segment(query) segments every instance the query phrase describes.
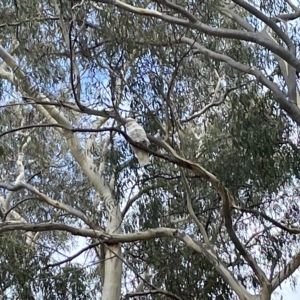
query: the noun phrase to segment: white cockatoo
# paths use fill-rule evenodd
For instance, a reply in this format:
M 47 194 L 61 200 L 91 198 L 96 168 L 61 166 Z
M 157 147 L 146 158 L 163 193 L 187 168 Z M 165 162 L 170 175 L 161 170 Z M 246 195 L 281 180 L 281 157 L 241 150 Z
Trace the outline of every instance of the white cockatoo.
M 128 136 L 135 142 L 139 143 L 147 147 L 150 143 L 148 139 L 145 131 L 142 126 L 141 126 L 137 123 L 135 119 L 131 118 L 127 118 L 125 126 L 126 126 Z M 142 167 L 147 165 L 150 164 L 149 159 L 149 154 L 143 150 L 137 148 L 131 145 L 131 147 L 137 158 L 139 163 Z

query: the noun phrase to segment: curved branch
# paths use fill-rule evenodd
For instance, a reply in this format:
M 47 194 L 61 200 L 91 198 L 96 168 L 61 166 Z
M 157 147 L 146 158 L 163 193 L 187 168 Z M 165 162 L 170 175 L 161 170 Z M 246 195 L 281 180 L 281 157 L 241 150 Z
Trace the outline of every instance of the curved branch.
M 181 177 L 184 185 L 187 197 L 187 206 L 189 213 L 196 224 L 199 228 L 204 240 L 205 244 L 205 246 L 210 248 L 212 249 L 206 232 L 203 225 L 201 223 L 196 216 L 194 210 L 192 206 L 191 199 L 191 195 L 189 186 L 185 175 L 182 168 L 180 168 Z
M 73 128 L 63 125 L 55 123 L 54 124 L 50 123 L 51 124 L 34 124 L 12 129 L 7 131 L 0 134 L 0 138 L 5 135 L 14 132 L 21 130 L 24 130 L 37 127 L 51 127 L 63 129 L 67 131 L 74 132 L 96 132 L 113 131 L 117 132 L 123 136 L 130 144 L 151 154 L 155 156 L 176 164 L 185 168 L 191 169 L 191 167 L 184 162 L 173 157 L 168 156 L 154 151 L 146 147 L 142 144 L 136 142 L 131 139 L 126 133 L 119 129 L 114 127 L 109 127 L 98 129 L 89 129 L 77 128 Z M 169 149 L 164 142 L 159 139 L 149 135 L 146 137 L 153 143 L 159 146 L 169 152 Z
M 292 21 L 299 18 L 300 16 L 300 12 L 298 9 L 298 11 L 293 13 L 287 14 L 281 14 L 274 17 L 271 19 L 275 22 L 290 21 Z
M 55 106 L 60 106 L 69 108 L 75 111 L 81 112 L 83 110 L 81 110 L 76 106 L 65 102 L 61 102 L 41 101 L 41 99 L 39 99 L 31 97 L 24 96 L 22 97 L 25 101 L 29 100 L 31 105 Z M 85 106 L 84 107 L 84 111 L 83 113 L 102 117 L 107 118 L 113 118 L 117 120 L 121 118 L 114 110 L 97 110 L 89 108 Z
M 256 68 L 247 66 L 240 63 L 234 60 L 230 57 L 222 54 L 217 53 L 208 49 L 196 42 L 192 39 L 185 37 L 183 37 L 178 40 L 174 40 L 173 42 L 181 42 L 187 44 L 195 49 L 194 53 L 198 53 L 203 54 L 209 57 L 226 63 L 233 68 L 242 72 L 250 74 L 256 77 L 257 80 L 272 91 L 274 95 L 274 98 L 281 108 L 285 110 L 294 121 L 300 126 L 300 111 L 297 106 L 292 101 L 287 101 L 285 96 L 283 93 L 275 83 L 271 81 L 265 76 Z
M 182 298 L 181 298 L 176 295 L 165 290 L 159 289 L 151 289 L 151 290 L 135 292 L 132 292 L 128 293 L 125 295 L 125 299 L 133 297 L 142 296 L 153 295 L 157 294 L 161 294 L 173 299 L 182 300 Z
M 246 85 L 247 84 L 242 84 L 240 85 L 226 90 L 226 91 L 220 100 L 216 101 L 215 102 L 215 98 L 211 103 L 208 104 L 203 108 L 199 111 L 181 120 L 182 123 L 188 122 L 194 119 L 195 118 L 200 116 L 206 112 L 209 108 L 220 105 L 221 104 L 225 101 L 227 96 L 228 96 L 230 92 L 235 90 L 241 87 Z
M 217 9 L 221 10 L 219 11 L 228 17 L 233 20 L 238 24 L 248 31 L 251 32 L 255 32 L 255 28 L 239 15 L 233 11 L 226 5 L 224 6 L 226 7 L 220 7 Z
M 43 269 L 44 270 L 49 269 L 47 268 L 58 266 L 71 261 L 79 256 L 86 251 L 90 249 L 92 249 L 96 247 L 97 246 L 102 243 L 101 240 L 100 242 L 96 242 L 89 245 L 83 248 L 79 251 L 77 252 L 73 255 L 61 261 L 51 264 L 46 265 Z
M 258 265 L 254 258 L 253 257 L 246 249 L 242 244 L 238 238 L 233 227 L 231 215 L 231 203 L 230 196 L 226 190 L 224 190 L 222 194 L 223 206 L 223 214 L 227 231 L 230 238 L 239 252 L 241 254 L 251 267 L 253 271 L 262 285 L 269 284 L 270 284 L 268 279 L 266 275 L 263 271 Z
M 242 7 L 247 11 L 249 12 L 262 21 L 271 28 L 272 28 L 275 33 L 284 41 L 292 53 L 295 54 L 294 51 L 294 46 L 292 40 L 280 29 L 276 23 L 254 7 L 248 3 L 242 0 L 231 0 L 235 3 Z
M 13 231 L 20 230 L 36 232 L 54 231 L 65 231 L 71 233 L 71 234 L 86 237 L 96 238 L 103 237 L 101 238 L 108 236 L 100 229 L 96 230 L 92 229 L 87 229 L 79 228 L 59 223 L 32 223 L 34 224 L 27 223 L 23 223 L 8 221 L 10 222 L 0 222 L 0 233 L 8 232 Z
M 100 132 L 111 131 L 115 131 L 126 136 L 128 136 L 126 134 L 119 129 L 118 128 L 110 127 L 100 129 L 88 128 L 87 129 L 81 128 L 71 128 L 67 126 L 61 124 L 55 123 L 50 123 L 48 124 L 32 124 L 23 126 L 16 128 L 11 129 L 4 132 L 0 134 L 0 138 L 5 135 L 15 132 L 28 129 L 35 128 L 47 128 L 52 127 L 57 128 L 61 128 L 68 131 L 73 132 Z
M 250 213 L 256 216 L 260 216 L 274 225 L 287 232 L 293 234 L 300 234 L 300 228 L 294 227 L 296 228 L 290 228 L 275 220 L 270 217 L 264 213 L 254 210 L 246 208 L 234 207 L 232 207 L 236 210 L 242 211 L 243 212 Z
M 300 72 L 300 61 L 292 54 L 287 50 L 270 40 L 266 39 L 258 32 L 247 32 L 239 30 L 230 29 L 224 28 L 218 28 L 212 27 L 200 22 L 193 23 L 188 20 L 186 20 L 168 15 L 155 10 L 149 9 L 145 9 L 133 6 L 123 2 L 119 0 L 94 0 L 94 2 L 110 4 L 118 7 L 134 14 L 157 18 L 169 23 L 174 24 L 180 25 L 187 28 L 194 29 L 198 30 L 199 32 L 207 34 L 213 36 L 224 38 L 230 38 L 234 39 L 247 41 L 255 43 L 260 45 L 266 48 L 279 56 Z
M 21 145 L 18 151 L 18 157 L 16 162 L 18 169 L 19 173 L 14 183 L 14 184 L 18 184 L 22 181 L 25 176 L 25 169 L 23 164 L 24 150 L 27 146 L 31 139 L 30 135 L 28 133 L 26 136 L 26 141 L 22 144 Z M 6 198 L 3 204 L 4 205 L 4 209 L 7 210 L 9 209 L 11 199 L 13 195 L 13 193 L 9 193 Z M 22 122 L 23 124 L 23 119 Z
M 279 285 L 296 271 L 300 264 L 300 250 L 299 252 L 295 254 L 292 258 L 285 266 L 274 278 L 271 283 L 272 283 L 272 291 L 274 291 Z
M 0 24 L 0 28 L 2 28 L 10 26 L 14 27 L 19 26 L 26 23 L 33 22 L 53 21 L 56 21 L 60 18 L 56 17 L 46 17 L 44 18 L 32 18 L 24 20 L 17 22 L 8 22 Z
M 14 205 L 8 209 L 5 213 L 3 217 L 3 223 L 6 219 L 6 218 L 11 211 L 13 210 L 19 205 L 26 201 L 31 200 L 41 200 L 39 201 L 43 200 L 41 198 L 31 197 L 27 197 L 19 201 Z M 0 184 L 1 186 L 1 182 Z
M 86 107 L 85 106 L 81 104 L 80 97 L 80 83 L 81 85 L 80 79 L 80 75 L 78 67 L 75 60 L 74 59 L 74 50 L 72 44 L 72 30 L 74 21 L 73 20 L 70 22 L 70 26 L 68 35 L 68 39 L 70 58 L 70 81 L 75 102 L 79 108 L 81 112 L 85 112 Z M 76 85 L 74 82 L 74 78 L 76 74 Z
M 291 0 L 286 0 L 286 1 L 291 8 L 297 12 L 299 12 L 300 10 Z
M 199 22 L 198 21 L 198 19 L 191 13 L 185 9 L 181 6 L 171 2 L 167 0 L 163 0 L 159 2 L 162 4 L 163 4 L 168 7 L 181 14 L 185 17 L 190 21 L 193 23 Z
M 223 213 L 225 221 L 225 225 L 228 233 L 233 243 L 240 253 L 248 263 L 259 280 L 262 285 L 270 285 L 267 277 L 250 253 L 249 253 L 241 243 L 236 235 L 235 230 L 234 232 L 230 211 L 232 207 L 236 207 L 234 199 L 230 192 L 222 183 L 218 178 L 196 163 L 179 156 L 173 148 L 164 142 L 163 142 L 175 158 L 176 158 L 180 161 L 185 163 L 195 174 L 208 180 L 219 194 L 223 202 Z M 208 250 L 204 249 L 203 251 Z
M 22 189 L 26 189 L 37 195 L 45 202 L 52 206 L 65 211 L 70 214 L 77 217 L 83 221 L 88 225 L 91 227 L 89 228 L 97 229 L 100 227 L 93 222 L 82 212 L 68 205 L 62 203 L 56 200 L 51 199 L 51 198 L 44 194 L 38 191 L 36 188 L 29 184 L 21 182 L 17 184 L 13 185 L 5 183 L 0 183 L 0 188 L 3 188 L 12 191 L 17 191 Z
M 130 198 L 127 202 L 124 208 L 121 213 L 122 219 L 124 218 L 127 212 L 133 203 L 139 199 L 143 194 L 149 191 L 163 186 L 164 185 L 158 185 L 154 186 L 148 186 L 142 189 L 139 189 L 139 192 Z
M 63 224 L 53 223 L 41 223 L 37 224 L 17 223 L 8 222 L 4 223 L 0 223 L 0 233 L 17 230 L 33 231 L 33 232 L 57 230 L 70 232 L 71 234 L 100 239 L 103 243 L 108 244 L 128 243 L 138 241 L 144 241 L 157 238 L 175 238 L 185 243 L 189 247 L 195 250 L 196 252 L 204 254 L 222 276 L 224 281 L 228 283 L 241 299 L 252 299 L 253 296 L 237 281 L 233 275 L 220 260 L 217 256 L 199 242 L 188 235 L 184 233 L 180 233 L 177 229 L 165 228 L 165 227 L 150 229 L 146 231 L 126 234 L 109 234 L 101 230 L 83 229 Z
M 21 130 L 24 130 L 39 127 L 45 127 L 43 128 L 51 127 L 63 129 L 70 132 L 97 132 L 114 131 L 122 135 L 129 143 L 138 148 L 147 151 L 148 153 L 171 162 L 175 163 L 179 163 L 174 158 L 155 152 L 141 144 L 134 141 L 129 137 L 126 133 L 119 129 L 114 127 L 107 127 L 99 129 L 93 129 L 75 128 L 71 128 L 71 127 L 55 123 L 51 123 L 47 124 L 33 124 L 11 129 L 0 134 L 0 138 L 5 135 L 8 134 Z M 147 135 L 147 138 L 152 142 L 163 148 L 168 151 L 168 147 L 164 146 L 166 145 L 158 139 L 154 137 Z M 123 119 L 123 123 L 125 124 L 125 122 Z
M 241 299 L 253 299 L 253 297 L 244 287 L 241 283 L 237 281 L 233 275 L 227 268 L 213 252 L 209 249 L 205 247 L 203 247 L 201 243 L 197 242 L 187 235 L 182 233 L 176 232 L 177 234 L 174 236 L 178 239 L 186 243 L 187 246 L 193 249 L 197 252 L 204 254 L 204 255 L 210 262 L 223 278 L 235 292 L 239 297 Z

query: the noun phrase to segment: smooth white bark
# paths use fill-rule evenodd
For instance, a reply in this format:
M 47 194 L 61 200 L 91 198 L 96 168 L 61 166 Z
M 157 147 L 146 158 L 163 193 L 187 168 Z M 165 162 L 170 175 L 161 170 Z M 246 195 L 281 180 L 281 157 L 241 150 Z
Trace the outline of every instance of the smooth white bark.
M 109 186 L 104 179 L 97 171 L 97 167 L 89 156 L 86 155 L 86 151 L 82 146 L 76 134 L 69 131 L 56 128 L 57 132 L 64 136 L 67 142 L 70 151 L 75 160 L 80 166 L 83 172 L 99 194 L 103 200 L 106 209 L 108 213 L 107 225 L 106 229 L 108 233 L 121 233 L 121 214 L 119 206 L 114 198 Z M 119 300 L 120 296 L 121 284 L 122 264 L 118 257 L 114 253 L 121 255 L 121 248 L 119 244 L 107 247 L 105 265 L 105 274 L 102 299 L 107 300 Z M 12 57 L 4 48 L 0 46 L 0 56 L 8 66 L 15 70 L 15 77 L 6 77 L 6 79 L 14 79 L 10 82 L 14 84 L 18 83 L 18 87 L 24 96 L 30 97 L 30 102 L 33 103 L 36 99 L 39 103 L 43 102 L 46 104 L 50 102 L 50 99 L 46 96 L 40 93 L 31 85 L 29 80 L 19 67 Z M 34 106 L 49 122 L 55 122 L 71 128 L 71 125 L 67 119 L 60 110 L 52 106 L 39 104 Z M 5 75 L 4 70 L 1 74 Z

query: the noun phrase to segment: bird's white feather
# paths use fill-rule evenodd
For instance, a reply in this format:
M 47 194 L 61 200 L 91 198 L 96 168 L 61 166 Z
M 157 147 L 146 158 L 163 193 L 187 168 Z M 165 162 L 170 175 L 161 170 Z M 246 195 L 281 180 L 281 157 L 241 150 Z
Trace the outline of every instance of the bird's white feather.
M 143 145 L 148 146 L 150 143 L 148 139 L 145 131 L 142 126 L 141 126 L 137 123 L 135 119 L 131 118 L 127 118 L 125 126 L 126 126 L 128 136 L 134 141 L 138 143 L 145 144 Z M 131 147 L 137 158 L 139 162 L 140 166 L 144 166 L 150 164 L 149 159 L 149 154 L 146 152 L 133 146 L 131 146 Z

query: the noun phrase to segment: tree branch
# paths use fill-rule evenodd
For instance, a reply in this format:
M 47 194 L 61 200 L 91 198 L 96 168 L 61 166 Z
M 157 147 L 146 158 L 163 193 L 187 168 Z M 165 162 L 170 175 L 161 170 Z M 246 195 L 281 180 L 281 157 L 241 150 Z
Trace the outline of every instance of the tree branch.
M 3 217 L 3 223 L 6 219 L 6 218 L 10 212 L 16 208 L 18 206 L 26 201 L 31 200 L 37 200 L 41 201 L 43 199 L 39 198 L 31 197 L 27 197 L 19 201 L 14 205 L 8 209 L 5 213 Z
M 216 101 L 216 99 L 214 98 L 211 103 L 208 104 L 203 108 L 199 111 L 181 120 L 182 123 L 188 122 L 194 119 L 195 118 L 200 116 L 205 113 L 208 109 L 212 107 L 217 106 L 225 102 L 226 98 L 229 94 L 230 92 L 235 90 L 241 87 L 246 85 L 247 84 L 242 84 L 240 85 L 226 90 L 226 91 L 220 100 Z
M 272 91 L 274 96 L 275 101 L 280 105 L 299 126 L 300 124 L 300 111 L 297 106 L 292 101 L 287 101 L 285 96 L 283 93 L 275 83 L 271 81 L 265 76 L 256 68 L 247 66 L 240 63 L 234 60 L 230 57 L 222 54 L 217 53 L 208 49 L 196 42 L 192 39 L 185 37 L 183 37 L 178 40 L 174 40 L 173 42 L 179 42 L 187 44 L 195 49 L 195 53 L 203 54 L 213 59 L 219 60 L 224 62 L 235 69 L 240 71 L 246 73 L 253 75 L 261 83 Z
M 259 32 L 247 32 L 238 30 L 212 27 L 200 22 L 193 23 L 187 20 L 182 19 L 168 15 L 164 13 L 154 10 L 135 7 L 119 0 L 94 0 L 94 2 L 110 4 L 118 7 L 134 14 L 157 18 L 162 20 L 168 23 L 180 25 L 187 28 L 196 29 L 200 32 L 213 36 L 225 38 L 230 38 L 234 39 L 247 41 L 255 43 L 260 45 L 266 48 L 279 56 L 286 61 L 300 72 L 300 61 L 292 54 L 287 50 L 275 43 L 270 40 L 266 40 Z
M 103 238 L 108 236 L 101 230 L 88 229 L 78 228 L 71 226 L 59 223 L 32 223 L 34 224 L 15 222 L 10 221 L 8 222 L 0 222 L 0 233 L 8 232 L 13 231 L 20 230 L 36 232 L 53 231 L 53 230 L 60 231 L 65 231 L 70 233 L 74 235 L 77 235 L 85 237 L 97 238 L 101 237 Z
M 208 237 L 203 225 L 201 223 L 196 216 L 194 210 L 192 206 L 191 199 L 191 195 L 189 186 L 185 175 L 182 168 L 180 168 L 180 171 L 183 184 L 185 189 L 187 201 L 187 205 L 188 211 L 190 215 L 196 224 L 199 228 L 204 240 L 205 244 L 205 246 L 210 248 L 212 249 L 211 245 L 210 245 Z
M 220 6 L 219 8 L 220 12 L 227 16 L 228 17 L 233 20 L 238 24 L 248 31 L 251 32 L 255 32 L 255 28 L 244 19 L 236 13 L 229 8 L 228 5 L 223 6 L 225 7 Z
M 173 299 L 182 300 L 182 298 L 181 298 L 176 295 L 165 290 L 159 289 L 154 289 L 150 290 L 136 292 L 132 292 L 128 293 L 123 297 L 126 299 L 139 296 L 145 296 L 150 295 L 161 294 Z
M 106 247 L 108 251 L 109 251 L 120 260 L 130 269 L 131 269 L 136 276 L 153 289 L 157 290 L 158 288 L 149 282 L 139 274 L 139 272 L 133 267 L 118 253 L 110 249 L 104 244 L 104 247 Z M 161 290 L 163 294 L 165 294 L 174 299 L 181 300 L 183 300 L 172 293 L 165 290 Z
M 24 130 L 36 127 L 51 127 L 63 129 L 70 132 L 96 132 L 113 131 L 117 132 L 122 135 L 130 144 L 151 154 L 155 156 L 183 167 L 192 170 L 192 166 L 186 163 L 185 161 L 176 159 L 176 157 L 169 156 L 156 152 L 145 146 L 139 143 L 133 141 L 126 133 L 119 129 L 114 127 L 109 127 L 98 129 L 93 129 L 71 128 L 71 127 L 55 123 L 53 124 L 34 124 L 12 129 L 7 131 L 0 134 L 0 138 L 5 135 L 20 130 Z M 147 134 L 147 138 L 153 143 L 164 149 L 169 152 L 169 147 L 161 140 Z M 203 172 L 202 175 L 203 177 Z
M 289 5 L 295 12 L 299 12 L 300 10 L 291 0 L 285 0 Z
M 200 253 L 203 253 L 219 272 L 223 278 L 241 298 L 242 299 L 252 299 L 252 296 L 247 291 L 234 277 L 222 262 L 210 250 L 205 248 L 200 242 L 198 242 L 191 237 L 183 233 L 178 232 L 178 230 L 163 227 L 159 228 L 150 229 L 146 231 L 126 234 L 109 234 L 101 230 L 97 230 L 78 228 L 64 224 L 52 223 L 41 223 L 37 224 L 17 223 L 8 222 L 4 223 L 0 223 L 0 233 L 17 230 L 21 230 L 37 232 L 44 231 L 52 231 L 54 230 L 71 232 L 71 234 L 100 239 L 103 243 L 108 244 L 129 243 L 137 241 L 144 241 L 157 238 L 175 238 L 184 242 L 189 247 Z
M 56 21 L 60 18 L 56 17 L 46 17 L 44 18 L 32 18 L 17 22 L 8 22 L 0 24 L 0 28 L 9 27 L 9 26 L 16 27 L 26 23 L 33 22 L 53 21 Z
M 74 105 L 70 103 L 64 102 L 59 102 L 51 101 L 45 102 L 47 101 L 41 101 L 41 99 L 39 99 L 31 97 L 23 96 L 23 99 L 26 101 L 31 100 L 30 104 L 32 105 L 36 105 L 51 106 L 66 107 L 78 112 L 81 112 L 77 105 Z M 85 107 L 83 113 L 102 117 L 107 118 L 113 118 L 119 121 L 121 117 L 113 110 L 99 110 L 91 109 L 87 107 Z
M 231 0 L 235 3 L 242 7 L 247 11 L 249 12 L 262 21 L 272 29 L 278 36 L 280 38 L 284 41 L 293 55 L 295 55 L 294 50 L 294 45 L 292 41 L 277 25 L 271 18 L 269 18 L 250 4 L 242 0 Z
M 148 186 L 142 189 L 139 189 L 139 192 L 130 198 L 127 202 L 122 212 L 121 213 L 122 219 L 124 218 L 127 212 L 134 202 L 138 200 L 142 195 L 148 191 L 152 190 L 159 187 L 164 186 L 162 185 L 158 186 Z
M 270 217 L 264 213 L 254 210 L 246 208 L 234 207 L 232 207 L 236 210 L 242 211 L 243 212 L 250 213 L 257 216 L 260 216 L 274 225 L 287 232 L 293 234 L 300 234 L 300 228 L 294 227 L 296 228 L 290 228 L 275 220 Z
M 299 109 L 300 107 L 300 99 L 299 90 L 296 81 L 296 74 L 295 69 L 280 57 L 278 55 L 274 54 L 274 56 L 278 63 L 284 79 L 287 85 L 288 89 L 288 95 L 290 102 L 295 103 Z M 269 31 L 269 29 L 266 25 L 262 33 L 275 42 L 277 41 L 272 37 L 272 36 Z
M 97 229 L 100 227 L 99 226 L 93 222 L 82 212 L 68 205 L 62 203 L 56 200 L 51 199 L 51 198 L 44 194 L 40 192 L 34 187 L 30 184 L 21 182 L 17 184 L 13 185 L 12 185 L 5 183 L 1 183 L 0 181 L 0 188 L 3 188 L 12 191 L 17 191 L 22 189 L 26 189 L 37 195 L 45 202 L 52 206 L 65 211 L 70 214 L 77 217 L 83 221 L 88 225 L 91 227 L 89 228 Z
M 223 214 L 227 231 L 230 238 L 239 252 L 244 258 L 248 263 L 257 277 L 259 281 L 262 285 L 267 284 L 269 284 L 269 281 L 266 275 L 258 265 L 254 258 L 252 256 L 241 243 L 237 236 L 233 227 L 231 215 L 231 205 L 230 194 L 229 196 L 227 192 L 225 189 L 221 195 L 223 202 Z
M 209 249 L 205 247 L 200 243 L 194 240 L 189 236 L 176 231 L 175 236 L 176 237 L 180 240 L 186 243 L 187 246 L 195 250 L 196 252 L 204 254 L 205 257 L 211 262 L 214 267 L 223 278 L 235 292 L 239 297 L 241 299 L 253 299 L 253 297 L 244 287 L 241 283 L 237 281 L 233 275 L 227 268 L 213 252 Z
M 191 13 L 185 9 L 181 6 L 171 2 L 167 0 L 161 0 L 160 3 L 163 4 L 168 7 L 181 14 L 185 17 L 191 22 L 194 23 L 198 22 L 198 19 Z
M 273 291 L 285 280 L 295 272 L 298 268 L 300 264 L 300 250 L 299 252 L 292 257 L 292 258 L 285 266 L 274 278 L 271 283 L 272 285 L 272 291 Z
M 68 257 L 64 260 L 57 262 L 58 263 L 49 264 L 42 269 L 45 270 L 51 267 L 53 267 L 61 265 L 67 262 L 69 262 L 76 258 L 86 251 L 90 249 L 92 249 L 96 247 L 97 246 L 102 243 L 101 241 L 99 242 L 93 243 L 83 248 L 79 251 L 73 255 L 69 257 Z

